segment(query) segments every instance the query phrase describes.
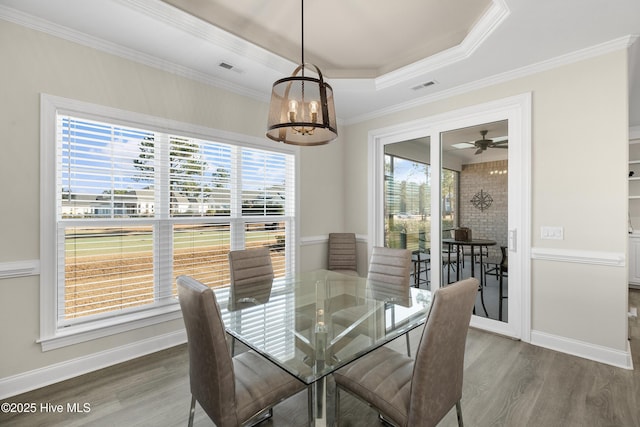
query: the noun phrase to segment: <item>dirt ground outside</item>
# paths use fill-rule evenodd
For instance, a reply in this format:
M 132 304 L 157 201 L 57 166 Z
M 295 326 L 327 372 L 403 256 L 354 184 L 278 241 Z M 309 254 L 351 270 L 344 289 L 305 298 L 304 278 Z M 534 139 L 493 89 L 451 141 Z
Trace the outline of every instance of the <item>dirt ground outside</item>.
M 153 303 L 156 297 L 154 293 L 154 280 L 153 257 L 152 252 L 138 252 L 123 254 L 106 254 L 88 257 L 79 257 L 65 262 L 65 320 L 104 312 L 124 309 Z M 211 287 L 220 287 L 229 285 L 228 246 L 218 246 L 214 248 L 200 248 L 196 251 L 188 249 L 174 249 L 171 294 L 166 298 L 175 298 L 177 294 L 175 278 L 180 275 L 189 275 Z M 284 271 L 285 251 L 276 249 L 271 251 L 272 260 L 274 271 Z M 255 243 L 251 246 L 262 246 Z

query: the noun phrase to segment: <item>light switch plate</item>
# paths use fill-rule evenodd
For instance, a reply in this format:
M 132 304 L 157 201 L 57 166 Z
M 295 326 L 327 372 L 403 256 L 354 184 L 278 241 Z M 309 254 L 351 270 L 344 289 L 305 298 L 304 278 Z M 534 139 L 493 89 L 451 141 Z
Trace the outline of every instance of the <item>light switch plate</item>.
M 563 235 L 563 227 L 559 226 L 541 226 L 541 239 L 556 240 L 563 240 L 564 236 Z

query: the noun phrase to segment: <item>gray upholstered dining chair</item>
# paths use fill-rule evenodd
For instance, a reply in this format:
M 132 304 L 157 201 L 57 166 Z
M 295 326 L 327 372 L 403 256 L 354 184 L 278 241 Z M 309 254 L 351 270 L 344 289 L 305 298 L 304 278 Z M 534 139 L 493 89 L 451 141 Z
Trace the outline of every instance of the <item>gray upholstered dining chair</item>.
M 332 373 L 336 383 L 335 403 L 336 413 L 336 425 L 338 425 L 340 391 L 344 390 L 360 398 L 378 410 L 385 421 L 404 427 L 434 427 L 455 405 L 459 427 L 463 426 L 461 404 L 466 337 L 479 282 L 473 277 L 434 291 L 432 303 L 416 354 L 415 361 L 386 347 L 382 347 Z
M 230 270 L 230 282 L 232 286 L 240 287 L 245 286 L 258 285 L 272 282 L 274 275 L 270 253 L 268 247 L 257 247 L 242 250 L 230 251 L 228 255 Z
M 358 259 L 356 239 L 355 233 L 329 233 L 329 246 L 327 264 L 328 269 L 336 272 L 358 276 Z
M 358 276 L 357 267 L 357 250 L 356 237 L 354 233 L 329 233 L 328 250 L 328 269 L 334 271 L 346 274 L 354 275 Z
M 405 249 L 400 249 L 375 246 L 372 249 L 372 254 L 370 259 L 367 278 L 378 283 L 383 283 L 389 286 L 392 290 L 404 295 L 409 292 L 411 271 L 412 271 L 412 251 Z M 409 334 L 405 334 L 407 349 L 407 355 L 411 356 Z
M 190 386 L 192 395 L 188 425 L 192 427 L 196 400 L 207 414 L 218 427 L 242 426 L 266 414 L 271 415 L 273 406 L 283 400 L 307 388 L 309 409 L 309 421 L 313 420 L 312 392 L 310 387 L 252 351 L 245 352 L 232 358 L 226 341 L 224 327 L 216 297 L 212 290 L 198 281 L 188 276 L 179 276 L 177 280 L 179 300 L 187 333 L 188 345 Z
M 373 246 L 372 253 L 369 264 L 367 278 L 374 281 L 386 283 L 390 286 L 402 289 L 410 285 L 411 265 L 411 258 L 412 252 L 406 249 L 402 249 Z
M 263 303 L 269 298 L 272 286 L 274 275 L 270 253 L 268 247 L 259 247 L 242 250 L 230 251 L 228 254 L 230 274 L 230 292 L 228 304 L 231 311 L 251 305 L 255 305 Z
M 269 248 L 265 247 L 256 247 L 247 249 L 231 251 L 228 254 L 230 277 L 230 294 L 228 302 L 228 307 L 230 311 L 249 305 L 249 299 L 242 297 L 250 295 L 266 294 L 267 290 L 270 292 L 274 276 L 273 268 Z M 231 355 L 235 354 L 235 338 L 231 337 Z
M 269 247 L 257 247 L 241 250 L 230 251 L 228 255 L 230 271 L 230 298 L 228 304 L 229 311 L 263 303 L 269 298 L 274 277 L 274 274 Z M 309 316 L 302 316 L 296 313 L 296 330 L 304 330 L 310 328 L 312 323 Z M 231 355 L 235 354 L 235 338 L 231 337 Z
M 412 265 L 412 254 L 410 250 L 381 247 L 373 247 L 368 269 L 368 277 L 367 291 L 371 297 L 378 298 L 387 296 L 395 300 L 409 299 L 410 291 L 410 277 Z M 367 311 L 366 305 L 358 305 L 357 299 L 347 303 L 343 309 L 331 309 L 332 315 L 332 324 L 337 325 L 352 325 L 357 318 L 361 318 Z M 406 335 L 407 355 L 410 355 L 410 342 L 408 332 Z M 358 333 L 362 330 L 358 328 L 352 330 Z M 340 343 L 333 348 L 340 349 Z M 340 298 L 339 302 L 344 301 Z M 389 306 L 385 305 L 385 309 Z

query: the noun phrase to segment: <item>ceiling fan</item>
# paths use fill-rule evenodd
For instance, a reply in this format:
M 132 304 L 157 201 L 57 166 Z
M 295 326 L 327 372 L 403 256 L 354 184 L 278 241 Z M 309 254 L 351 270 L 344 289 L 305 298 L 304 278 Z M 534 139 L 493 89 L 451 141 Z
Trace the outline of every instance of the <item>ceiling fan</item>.
M 475 141 L 473 145 L 477 148 L 475 155 L 480 154 L 488 148 L 501 148 L 505 149 L 508 148 L 508 139 L 497 141 L 491 139 L 487 139 L 486 136 L 488 132 L 487 130 L 480 131 L 482 139 Z

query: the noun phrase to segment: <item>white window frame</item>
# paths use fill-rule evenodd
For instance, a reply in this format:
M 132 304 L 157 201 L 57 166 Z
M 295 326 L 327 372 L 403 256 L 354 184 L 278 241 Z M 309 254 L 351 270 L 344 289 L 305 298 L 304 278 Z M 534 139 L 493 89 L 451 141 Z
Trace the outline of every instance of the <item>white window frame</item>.
M 299 177 L 299 147 L 280 144 L 276 145 L 265 139 L 185 123 L 45 94 L 41 94 L 41 154 L 40 201 L 41 205 L 40 238 L 41 269 L 40 274 L 40 343 L 43 351 L 50 350 L 181 318 L 180 306 L 177 302 L 140 311 L 63 327 L 58 324 L 57 311 L 58 286 L 57 282 L 56 221 L 56 116 L 61 114 L 146 129 L 232 144 L 239 147 L 252 148 L 293 155 L 295 164 L 294 176 Z M 286 232 L 286 243 L 287 249 L 286 270 L 295 273 L 299 245 L 297 212 L 299 212 L 298 181 L 295 177 L 295 184 L 287 191 L 294 191 L 289 200 L 295 200 L 293 218 Z M 266 217 L 226 218 L 232 224 L 261 221 Z M 241 249 L 243 242 L 232 238 L 232 249 Z

